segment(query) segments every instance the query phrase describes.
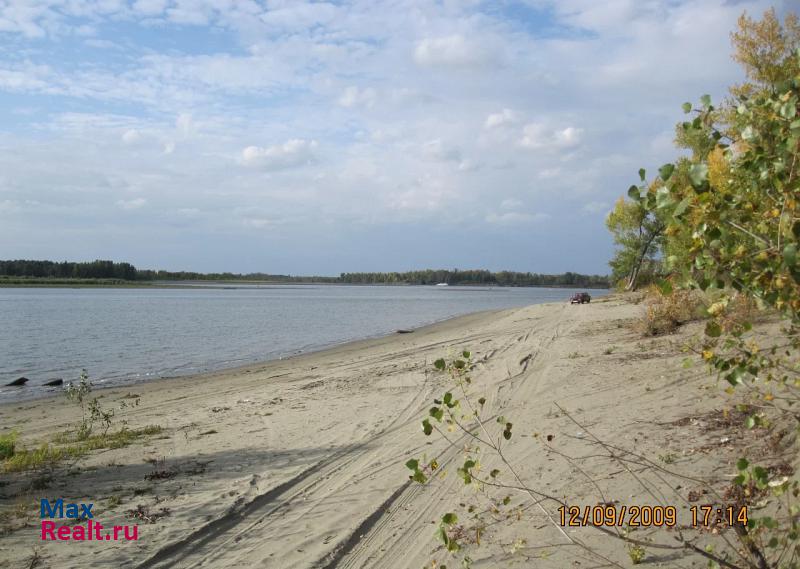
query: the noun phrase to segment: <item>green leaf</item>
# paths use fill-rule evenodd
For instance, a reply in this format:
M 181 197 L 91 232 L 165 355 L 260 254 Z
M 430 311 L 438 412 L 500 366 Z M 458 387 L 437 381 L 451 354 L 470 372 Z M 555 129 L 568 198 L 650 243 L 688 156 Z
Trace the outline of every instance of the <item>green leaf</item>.
M 682 106 L 684 113 L 690 113 L 692 109 L 692 104 L 689 102 L 685 102 Z
M 504 430 L 503 433 L 503 437 L 507 440 L 511 440 L 509 439 L 513 436 L 512 435 L 511 431 L 507 430 Z
M 427 478 L 423 472 L 419 470 L 417 470 L 411 478 L 412 480 L 421 484 L 424 484 L 427 480 Z
M 786 101 L 780 108 L 779 113 L 784 119 L 790 120 L 794 118 L 796 114 L 796 107 L 793 101 Z
M 675 202 L 672 198 L 668 188 L 662 186 L 656 190 L 656 208 L 663 208 L 671 206 Z
M 678 217 L 682 215 L 686 210 L 690 204 L 690 199 L 687 197 L 680 201 L 674 210 L 673 215 L 674 217 Z
M 486 402 L 485 396 L 478 399 L 478 401 L 479 405 L 483 406 Z
M 659 168 L 659 175 L 663 181 L 667 181 L 672 175 L 675 169 L 675 165 L 671 163 L 667 163 Z
M 628 190 L 627 195 L 632 199 L 636 201 L 640 201 L 641 200 L 640 191 L 638 187 L 634 185 L 632 185 Z
M 500 474 L 500 470 L 496 469 L 494 469 L 490 472 L 490 476 L 493 478 L 495 478 Z
M 469 359 L 471 356 L 471 352 L 466 350 L 462 352 L 462 356 L 466 359 Z
M 722 332 L 721 326 L 716 321 L 712 321 L 706 324 L 705 330 L 705 334 L 710 337 L 717 337 L 721 336 Z
M 703 164 L 695 164 L 690 167 L 688 173 L 692 186 L 696 188 L 702 187 L 706 183 L 708 179 L 708 169 L 707 165 Z
M 442 518 L 442 523 L 446 525 L 453 525 L 453 524 L 457 523 L 458 519 L 457 515 L 454 513 L 446 513 Z
M 462 360 L 458 359 L 453 362 L 453 366 L 457 369 L 464 369 L 465 367 L 465 362 Z
M 444 414 L 443 409 L 439 407 L 432 407 L 429 411 L 429 415 L 437 420 L 437 421 L 441 422 Z
M 711 99 L 710 95 L 706 94 L 702 95 L 704 96 L 701 96 L 700 100 L 703 105 L 703 106 L 707 108 L 711 106 Z
M 417 470 L 419 465 L 419 463 L 417 459 L 411 459 L 406 462 L 405 466 L 411 470 Z
M 789 243 L 784 247 L 783 254 L 783 258 L 786 265 L 790 268 L 794 267 L 796 263 L 797 257 L 797 245 L 794 243 Z
M 424 433 L 427 436 L 431 435 L 433 428 L 429 421 L 427 418 L 422 421 L 422 425 Z
M 452 394 L 451 392 L 447 392 L 444 396 L 442 402 L 449 407 L 451 407 L 452 398 Z
M 434 367 L 438 370 L 444 370 L 446 367 L 446 363 L 444 359 L 440 358 L 441 359 L 437 359 L 434 363 Z
M 508 505 L 511 501 L 511 500 L 510 496 L 506 496 L 503 500 L 503 505 Z
M 476 463 L 475 461 L 469 459 L 465 461 L 463 468 L 464 470 L 468 470 L 475 467 Z
M 745 458 L 741 458 L 737 461 L 736 466 L 739 471 L 742 471 L 747 469 L 749 465 L 749 461 Z
M 640 168 L 638 172 L 640 178 L 643 183 L 646 179 L 646 171 L 644 168 Z
M 741 378 L 744 376 L 744 372 L 741 367 L 737 367 L 729 374 L 724 378 L 734 387 L 743 383 Z
M 745 424 L 746 429 L 751 429 L 755 427 L 756 422 L 754 416 L 750 416 L 745 419 L 744 425 Z
M 673 288 L 671 281 L 667 279 L 659 280 L 657 284 L 662 294 L 666 296 L 672 294 Z

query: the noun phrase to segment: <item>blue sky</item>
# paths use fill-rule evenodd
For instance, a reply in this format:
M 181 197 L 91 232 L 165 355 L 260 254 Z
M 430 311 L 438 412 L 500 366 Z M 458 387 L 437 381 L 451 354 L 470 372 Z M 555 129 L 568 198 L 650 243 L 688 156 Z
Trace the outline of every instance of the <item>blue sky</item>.
M 418 2 L 409 0 L 332 2 L 228 0 L 0 0 L 0 258 L 127 260 L 142 268 L 307 274 L 442 267 L 605 273 L 613 245 L 602 221 L 617 197 L 636 179 L 639 166 L 654 170 L 674 157 L 673 126 L 681 117 L 680 104 L 708 92 L 718 100 L 742 75 L 730 58 L 729 34 L 743 10 L 758 16 L 772 4 L 783 12 L 789 3 L 710 0 L 519 0 Z

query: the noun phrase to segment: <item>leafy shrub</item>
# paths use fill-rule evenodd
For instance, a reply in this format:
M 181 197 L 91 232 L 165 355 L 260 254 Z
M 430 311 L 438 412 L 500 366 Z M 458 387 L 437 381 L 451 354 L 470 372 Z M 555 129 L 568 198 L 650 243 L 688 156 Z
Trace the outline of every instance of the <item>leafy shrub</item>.
M 113 409 L 108 411 L 103 410 L 97 398 L 88 399 L 93 389 L 93 385 L 89 378 L 87 371 L 84 369 L 81 373 L 78 383 L 69 382 L 64 393 L 68 400 L 73 401 L 81 408 L 81 423 L 78 429 L 77 436 L 78 440 L 84 440 L 89 438 L 92 432 L 95 422 L 101 422 L 104 426 L 103 435 L 107 432 L 111 425 L 114 414 Z

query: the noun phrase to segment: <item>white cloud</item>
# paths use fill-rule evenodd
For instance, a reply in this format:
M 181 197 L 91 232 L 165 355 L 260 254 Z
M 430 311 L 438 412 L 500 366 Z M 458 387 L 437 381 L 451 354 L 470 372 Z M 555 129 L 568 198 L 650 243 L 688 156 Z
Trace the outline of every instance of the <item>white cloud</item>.
M 460 34 L 441 37 L 424 39 L 417 43 L 414 53 L 414 60 L 419 65 L 429 67 L 480 68 L 499 63 L 499 55 L 495 50 L 484 44 L 469 40 Z
M 356 86 L 348 86 L 341 95 L 338 100 L 339 105 L 346 108 L 359 107 L 365 107 L 370 108 L 376 103 L 376 91 L 372 88 L 361 89 Z
M 119 207 L 126 210 L 133 210 L 138 209 L 147 204 L 147 200 L 143 198 L 137 198 L 129 200 L 118 200 L 115 204 Z
M 123 134 L 121 138 L 124 143 L 129 145 L 133 145 L 141 142 L 143 137 L 140 131 L 136 129 L 127 129 Z
M 44 90 L 48 88 L 48 83 L 47 79 L 50 74 L 49 66 L 27 64 L 17 69 L 0 69 L 0 89 L 11 91 L 19 91 Z
M 242 163 L 247 166 L 253 166 L 268 170 L 277 170 L 291 168 L 311 163 L 315 160 L 314 150 L 319 146 L 315 140 L 291 139 L 283 144 L 266 147 L 248 146 L 242 152 Z
M 501 112 L 492 114 L 488 116 L 485 122 L 485 128 L 490 129 L 511 125 L 517 122 L 517 118 L 516 113 L 509 109 L 503 109 Z
M 502 213 L 492 213 L 486 216 L 485 220 L 490 224 L 505 225 L 527 224 L 541 222 L 550 218 L 550 214 L 540 213 L 508 212 Z
M 162 14 L 166 8 L 167 2 L 166 0 L 136 0 L 132 7 L 134 11 L 147 16 L 152 16 Z
M 570 126 L 562 129 L 551 129 L 541 123 L 528 123 L 523 130 L 523 135 L 519 143 L 524 147 L 535 149 L 546 148 L 562 149 L 576 147 L 581 141 L 583 129 Z

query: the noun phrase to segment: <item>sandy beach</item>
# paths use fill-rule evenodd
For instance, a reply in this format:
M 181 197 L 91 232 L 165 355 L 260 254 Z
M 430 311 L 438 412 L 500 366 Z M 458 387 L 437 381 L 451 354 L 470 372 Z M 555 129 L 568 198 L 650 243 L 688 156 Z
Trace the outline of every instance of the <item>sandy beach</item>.
M 103 406 L 116 408 L 115 425 L 127 420 L 129 429 L 158 424 L 164 431 L 121 449 L 95 451 L 64 470 L 56 470 L 44 488 L 32 489 L 29 474 L 0 474 L 0 510 L 5 514 L 5 533 L 0 540 L 0 567 L 27 567 L 35 556 L 39 567 L 119 567 L 418 568 L 449 559 L 434 535 L 442 514 L 452 511 L 467 519 L 459 505 L 486 495 L 455 475 L 472 443 L 463 433 L 426 437 L 419 426 L 433 400 L 451 388 L 447 375 L 434 372 L 432 362 L 470 350 L 475 363 L 469 395 L 484 396 L 486 417 L 504 416 L 515 425 L 503 452 L 526 485 L 579 506 L 608 502 L 622 505 L 673 504 L 686 522 L 691 484 L 650 468 L 628 470 L 602 457 L 595 438 L 629 449 L 665 468 L 716 484 L 728 480 L 742 447 L 758 443 L 746 432 L 739 441 L 719 435 L 713 418 L 732 401 L 701 366 L 684 369 L 681 345 L 701 328 L 687 324 L 679 334 L 645 339 L 630 327 L 644 308 L 613 298 L 587 305 L 547 304 L 461 317 L 404 334 L 348 344 L 317 353 L 209 375 L 173 379 L 98 391 Z M 585 550 L 564 544 L 573 535 L 623 567 L 631 565 L 624 545 L 590 528 L 557 528 L 523 491 L 498 490 L 497 496 L 510 495 L 515 524 L 500 523 L 487 529 L 480 548 L 469 549 L 474 567 L 539 567 L 598 566 Z M 61 497 L 70 502 L 94 504 L 94 517 L 105 525 L 138 523 L 138 541 L 42 542 L 38 502 Z M 77 422 L 76 407 L 61 397 L 0 406 L 0 426 L 20 431 L 22 446 L 48 440 Z M 652 549 L 646 558 L 652 567 L 705 567 L 706 560 L 693 552 Z M 441 467 L 426 486 L 408 481 L 407 459 L 436 456 Z M 661 527 L 636 532 L 654 543 L 674 543 L 673 534 Z M 488 472 L 496 460 L 487 453 L 480 468 Z M 138 394 L 137 407 L 118 407 Z M 132 519 L 130 512 L 138 509 L 147 515 Z M 545 509 L 557 517 L 556 506 L 548 504 Z

